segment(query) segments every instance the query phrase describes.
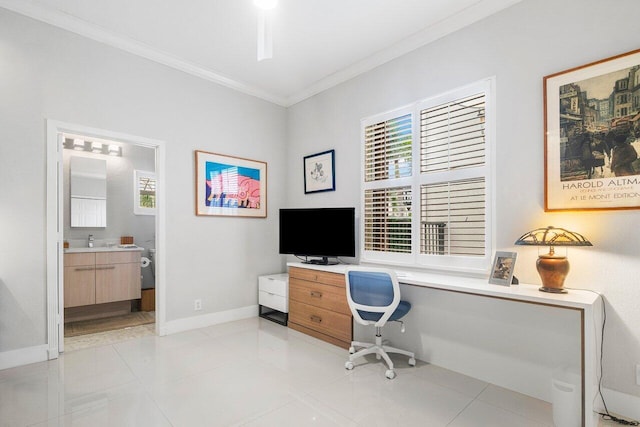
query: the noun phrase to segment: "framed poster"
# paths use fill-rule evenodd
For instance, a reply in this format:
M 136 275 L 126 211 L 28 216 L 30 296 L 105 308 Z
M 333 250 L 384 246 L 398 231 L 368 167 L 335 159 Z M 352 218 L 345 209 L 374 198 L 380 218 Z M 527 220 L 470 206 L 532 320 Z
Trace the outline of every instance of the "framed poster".
M 267 163 L 263 162 L 202 151 L 195 151 L 196 173 L 196 215 L 211 216 L 229 216 L 266 218 Z
M 335 191 L 335 150 L 330 150 L 304 157 L 304 182 L 305 194 L 326 191 Z
M 495 254 L 489 279 L 489 283 L 506 286 L 511 286 L 517 256 L 517 252 L 503 252 L 497 251 Z
M 636 209 L 640 208 L 640 122 L 640 49 L 544 77 L 545 139 L 545 211 L 583 210 Z

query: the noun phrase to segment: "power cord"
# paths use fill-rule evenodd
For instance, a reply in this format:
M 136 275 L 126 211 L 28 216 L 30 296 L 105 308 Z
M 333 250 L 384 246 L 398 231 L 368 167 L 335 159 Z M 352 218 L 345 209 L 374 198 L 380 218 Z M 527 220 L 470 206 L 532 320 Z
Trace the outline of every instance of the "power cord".
M 604 408 L 604 412 L 595 412 L 601 416 L 603 420 L 610 420 L 622 425 L 639 426 L 640 422 L 633 420 L 626 420 L 610 414 L 605 401 L 602 391 L 603 365 L 604 341 L 604 335 L 606 320 L 606 306 L 604 296 L 598 292 L 589 289 L 573 288 L 564 288 L 567 289 L 580 290 L 594 293 L 598 295 L 602 302 L 602 316 L 603 318 L 601 331 L 600 354 L 599 365 L 600 363 L 600 374 L 598 380 L 598 393 L 602 401 Z

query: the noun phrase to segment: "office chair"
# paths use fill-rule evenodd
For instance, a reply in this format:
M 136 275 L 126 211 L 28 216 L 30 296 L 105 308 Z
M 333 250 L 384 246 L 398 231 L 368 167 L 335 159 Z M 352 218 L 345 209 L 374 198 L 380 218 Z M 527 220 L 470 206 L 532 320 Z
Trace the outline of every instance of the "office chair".
M 383 358 L 387 364 L 388 370 L 384 373 L 387 378 L 392 379 L 396 377 L 393 363 L 387 353 L 399 353 L 409 357 L 408 365 L 415 366 L 416 362 L 414 353 L 388 346 L 383 343 L 381 332 L 384 325 L 389 321 L 398 321 L 402 323 L 401 332 L 404 332 L 404 324 L 400 319 L 409 312 L 411 305 L 408 301 L 401 301 L 399 284 L 394 270 L 378 268 L 348 267 L 345 273 L 347 300 L 355 320 L 359 323 L 365 325 L 374 325 L 376 329 L 375 343 L 368 343 L 352 341 L 349 351 L 349 359 L 345 364 L 346 369 L 351 370 L 354 366 L 353 361 L 368 354 L 376 354 L 377 359 Z M 364 347 L 357 352 L 356 347 Z

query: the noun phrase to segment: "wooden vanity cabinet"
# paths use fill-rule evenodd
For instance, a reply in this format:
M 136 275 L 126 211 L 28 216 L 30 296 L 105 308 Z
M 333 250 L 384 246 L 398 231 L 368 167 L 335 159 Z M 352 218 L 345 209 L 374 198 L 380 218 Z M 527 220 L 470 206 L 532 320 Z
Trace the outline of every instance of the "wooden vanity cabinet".
M 140 252 L 102 252 L 96 253 L 95 298 L 97 304 L 117 301 L 141 299 L 141 273 L 140 269 L 141 257 Z
M 115 251 L 107 252 L 70 253 L 64 255 L 64 307 L 67 308 L 137 299 L 141 298 L 141 273 L 140 269 L 141 255 L 139 251 Z
M 75 254 L 64 254 L 64 304 L 65 308 L 95 304 L 95 253 L 79 253 Z

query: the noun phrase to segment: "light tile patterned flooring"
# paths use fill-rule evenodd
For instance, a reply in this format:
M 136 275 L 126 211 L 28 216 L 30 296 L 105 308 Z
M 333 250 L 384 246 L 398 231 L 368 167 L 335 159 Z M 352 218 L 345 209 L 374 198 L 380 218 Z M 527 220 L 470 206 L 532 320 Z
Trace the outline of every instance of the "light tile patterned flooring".
M 435 366 L 419 362 L 413 369 L 400 357 L 396 367 L 397 379 L 387 380 L 384 376 L 385 368 L 374 359 L 358 363 L 353 371 L 344 370 L 346 351 L 258 317 L 157 338 L 149 329 L 139 336 L 95 337 L 77 345 L 75 350 L 65 341 L 67 351 L 56 360 L 0 371 L 0 426 L 241 426 L 250 427 L 293 426 L 352 427 L 393 426 L 507 427 L 552 426 L 552 410 L 550 404 Z

